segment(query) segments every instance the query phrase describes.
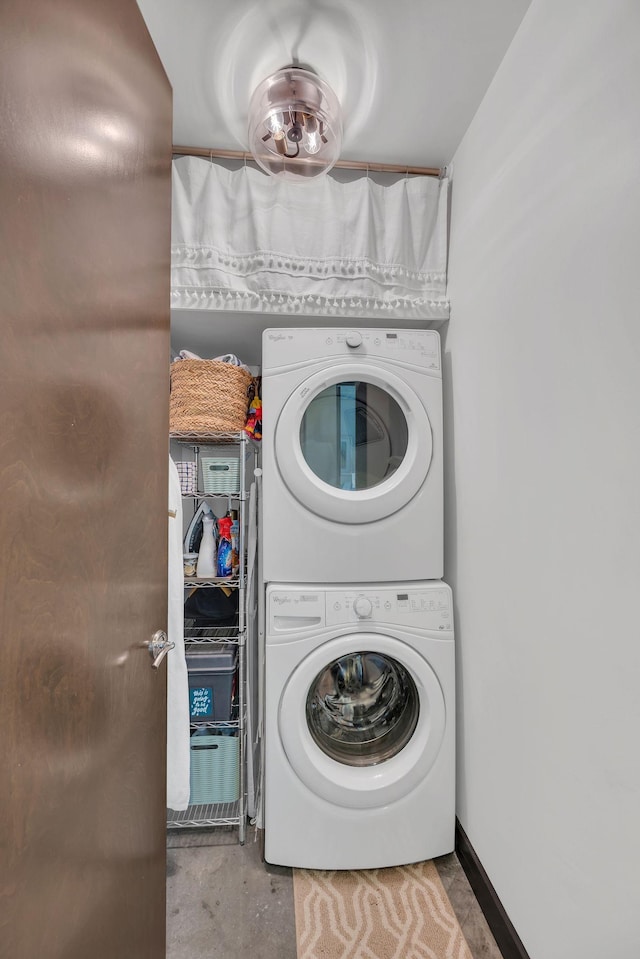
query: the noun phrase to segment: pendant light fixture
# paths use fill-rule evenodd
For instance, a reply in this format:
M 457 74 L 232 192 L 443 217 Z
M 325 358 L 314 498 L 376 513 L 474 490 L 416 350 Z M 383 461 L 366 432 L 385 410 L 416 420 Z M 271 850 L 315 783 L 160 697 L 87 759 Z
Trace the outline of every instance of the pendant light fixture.
M 314 178 L 327 173 L 339 158 L 342 136 L 342 123 L 339 101 L 330 86 L 310 69 L 292 65 L 279 70 L 261 82 L 253 93 L 249 107 L 249 148 L 259 166 L 269 174 L 295 180 Z

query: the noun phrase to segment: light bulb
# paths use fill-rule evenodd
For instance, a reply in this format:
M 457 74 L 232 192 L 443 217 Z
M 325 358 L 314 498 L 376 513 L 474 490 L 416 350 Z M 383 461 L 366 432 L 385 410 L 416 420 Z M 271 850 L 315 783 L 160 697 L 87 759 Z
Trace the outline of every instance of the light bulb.
M 282 114 L 278 112 L 274 112 L 267 117 L 266 125 L 272 135 L 279 133 L 283 130 L 284 126 Z
M 279 131 L 280 132 L 274 133 L 273 138 L 278 154 L 285 155 L 287 151 L 284 128 Z
M 317 132 L 309 132 L 305 131 L 302 140 L 302 145 L 306 152 L 312 155 L 318 153 L 322 146 L 321 138 Z
M 310 114 L 304 114 L 304 124 L 305 128 L 309 133 L 313 133 L 317 131 L 318 127 L 318 123 L 317 119 L 314 115 Z

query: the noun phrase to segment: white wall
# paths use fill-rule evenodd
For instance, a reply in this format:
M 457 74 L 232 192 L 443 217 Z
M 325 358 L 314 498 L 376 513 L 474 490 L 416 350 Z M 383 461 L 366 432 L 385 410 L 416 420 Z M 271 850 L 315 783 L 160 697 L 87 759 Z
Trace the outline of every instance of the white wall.
M 454 160 L 450 265 L 452 316 L 446 338 L 447 367 L 445 421 L 448 425 L 447 577 L 456 591 L 459 650 L 459 817 L 532 959 L 636 959 L 640 954 L 639 896 L 640 824 L 640 88 L 640 4 L 636 0 L 534 0 Z

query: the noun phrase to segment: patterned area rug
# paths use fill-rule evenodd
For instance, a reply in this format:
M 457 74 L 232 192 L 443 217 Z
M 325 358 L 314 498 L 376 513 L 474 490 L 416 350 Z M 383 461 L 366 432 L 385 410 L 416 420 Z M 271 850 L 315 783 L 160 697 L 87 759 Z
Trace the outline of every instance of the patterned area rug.
M 427 861 L 407 866 L 363 871 L 334 871 L 294 870 L 294 894 L 298 959 L 473 959 L 433 862 Z

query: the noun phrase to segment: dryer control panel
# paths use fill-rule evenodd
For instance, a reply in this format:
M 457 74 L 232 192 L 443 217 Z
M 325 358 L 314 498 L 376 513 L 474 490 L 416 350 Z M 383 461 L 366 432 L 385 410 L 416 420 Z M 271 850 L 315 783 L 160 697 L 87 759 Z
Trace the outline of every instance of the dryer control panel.
M 270 370 L 299 363 L 338 358 L 349 360 L 365 358 L 395 361 L 413 366 L 439 376 L 441 367 L 440 337 L 437 331 L 396 329 L 346 328 L 307 328 L 266 329 L 263 333 L 263 347 L 262 368 L 263 376 L 269 374 Z
M 276 631 L 358 624 L 365 629 L 368 624 L 385 624 L 393 626 L 405 626 L 430 632 L 451 632 L 453 628 L 453 609 L 451 589 L 444 583 L 415 583 L 410 585 L 385 586 L 347 585 L 339 587 L 289 586 L 269 586 L 267 593 L 267 614 L 270 631 Z

